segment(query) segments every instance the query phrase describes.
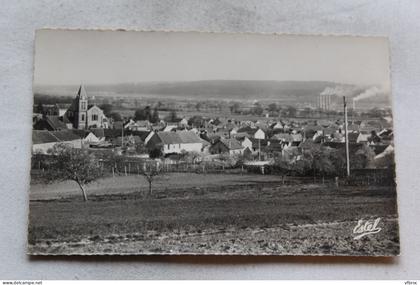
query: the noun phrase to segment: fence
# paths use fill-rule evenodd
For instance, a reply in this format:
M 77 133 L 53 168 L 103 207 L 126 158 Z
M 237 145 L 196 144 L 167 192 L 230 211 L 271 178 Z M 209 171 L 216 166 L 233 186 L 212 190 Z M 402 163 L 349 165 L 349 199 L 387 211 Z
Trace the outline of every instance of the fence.
M 262 166 L 252 165 L 238 165 L 234 166 L 221 162 L 208 162 L 206 161 L 194 164 L 183 161 L 158 161 L 142 158 L 125 157 L 121 156 L 116 159 L 100 159 L 99 164 L 103 174 L 112 174 L 113 176 L 124 175 L 141 175 L 151 162 L 158 164 L 162 172 L 173 173 L 199 173 L 204 174 L 208 173 L 217 174 L 245 174 L 250 173 L 266 175 L 281 175 L 283 184 L 302 184 L 311 183 L 334 184 L 353 186 L 374 185 L 395 185 L 395 174 L 394 169 L 352 169 L 350 177 L 342 176 L 339 178 L 329 176 L 311 175 L 301 175 L 275 165 L 266 165 Z M 32 161 L 31 175 L 35 177 L 42 175 L 44 169 L 47 169 L 55 157 L 48 155 L 34 155 Z
M 162 172 L 195 173 L 240 173 L 246 173 L 246 169 L 229 166 L 221 164 L 217 164 L 204 162 L 197 164 L 182 162 L 172 163 L 158 162 L 150 160 L 136 161 L 124 161 L 112 162 L 104 160 L 101 160 L 100 163 L 102 171 L 105 172 L 113 173 L 113 175 L 120 175 L 139 174 L 143 172 L 147 167 L 150 167 L 151 162 L 159 166 Z

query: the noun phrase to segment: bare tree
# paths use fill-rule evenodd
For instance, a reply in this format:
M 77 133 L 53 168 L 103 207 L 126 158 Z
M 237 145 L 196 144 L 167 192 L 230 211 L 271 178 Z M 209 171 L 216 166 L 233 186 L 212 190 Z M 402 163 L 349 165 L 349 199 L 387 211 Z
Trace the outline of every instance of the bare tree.
M 162 169 L 159 163 L 152 161 L 154 162 L 149 162 L 144 164 L 142 175 L 143 173 L 143 175 L 146 179 L 149 185 L 149 196 L 153 195 L 152 194 L 152 184 L 156 177 L 162 173 Z
M 44 174 L 44 178 L 49 182 L 71 180 L 76 182 L 80 188 L 83 196 L 84 202 L 88 200 L 87 194 L 84 186 L 98 179 L 102 175 L 98 159 L 86 150 L 76 149 L 67 144 L 56 144 L 49 152 L 53 157 Z

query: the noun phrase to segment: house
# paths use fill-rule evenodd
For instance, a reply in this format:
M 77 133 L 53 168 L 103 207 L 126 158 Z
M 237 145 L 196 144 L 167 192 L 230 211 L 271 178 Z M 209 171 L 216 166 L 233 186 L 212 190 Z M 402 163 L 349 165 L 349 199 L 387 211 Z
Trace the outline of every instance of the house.
M 275 140 L 280 141 L 285 143 L 289 143 L 293 142 L 293 138 L 292 135 L 284 133 L 278 133 L 280 134 L 276 134 L 271 137 L 272 140 Z
M 186 128 L 188 125 L 188 120 L 187 118 L 183 118 L 179 121 L 178 126 L 181 128 Z
M 275 142 L 272 142 L 267 144 L 267 146 L 263 149 L 268 153 L 272 153 L 270 154 L 278 153 L 282 153 L 282 151 L 284 147 L 283 143 L 279 141 Z
M 176 153 L 180 153 L 184 151 L 189 152 L 201 152 L 203 147 L 203 142 L 201 138 L 193 132 L 185 131 L 181 131 L 177 132 L 157 132 L 153 134 L 146 144 L 146 147 L 150 149 L 160 149 L 164 155 Z
M 91 131 L 89 132 L 91 132 L 100 140 L 105 140 L 105 133 L 104 129 L 98 128 L 93 128 L 89 130 Z
M 65 113 L 70 106 L 70 104 L 56 104 L 56 108 L 58 111 L 58 116 L 60 117 L 64 116 Z
M 59 116 L 46 115 L 41 119 L 36 122 L 33 127 L 34 130 L 47 130 L 52 131 L 65 130 L 67 129 L 67 125 L 61 120 Z
M 254 138 L 257 139 L 265 139 L 265 132 L 261 129 L 259 128 L 253 135 Z
M 315 136 L 322 135 L 322 131 L 323 127 L 322 126 L 314 125 L 308 125 L 306 126 L 305 126 L 303 131 L 306 138 L 314 138 Z
M 174 131 L 179 127 L 176 125 L 168 125 L 161 131 L 166 132 Z
M 38 105 L 34 105 L 33 112 L 33 113 L 45 115 L 55 116 L 59 116 L 59 110 L 56 104 L 38 104 Z
M 278 122 L 274 123 L 269 127 L 274 130 L 277 129 L 283 129 L 283 124 L 281 122 Z
M 133 131 L 146 131 L 150 129 L 151 127 L 151 123 L 147 120 L 139 120 L 135 121 L 131 119 L 124 125 L 124 129 L 127 129 Z
M 257 139 L 265 139 L 265 132 L 260 128 L 253 128 L 249 126 L 245 126 L 237 130 L 237 135 L 244 134 L 248 135 L 250 137 Z
M 291 146 L 292 146 L 296 147 L 300 145 L 300 144 L 303 140 L 303 138 L 302 134 L 298 133 L 292 133 L 291 135 L 292 139 Z
M 229 136 L 231 137 L 235 137 L 238 133 L 237 130 L 238 132 L 238 128 L 234 127 L 236 128 L 232 128 L 229 132 Z
M 74 129 L 88 129 L 92 127 L 99 128 L 108 128 L 109 124 L 108 120 L 101 109 L 95 105 L 89 105 L 88 97 L 86 92 L 84 86 L 80 85 L 79 89 L 75 98 L 70 106 L 65 113 L 63 117 L 65 117 L 68 121 L 72 123 Z
M 240 137 L 235 139 L 238 140 L 244 148 L 249 148 L 247 149 L 252 150 L 253 143 L 252 142 L 248 137 L 244 136 L 245 137 Z
M 216 142 L 210 147 L 209 152 L 212 154 L 220 154 L 227 153 L 230 155 L 238 154 L 242 154 L 245 149 L 238 140 L 232 138 L 228 139 L 222 138 Z
M 142 143 L 143 142 L 140 136 L 136 135 L 132 135 L 132 134 L 126 137 L 125 138 L 126 143 L 130 145 L 138 145 Z
M 348 132 L 350 133 L 355 132 L 359 132 L 360 128 L 360 126 L 356 124 L 349 124 L 347 128 Z
M 374 159 L 376 160 L 381 159 L 387 156 L 388 155 L 393 155 L 394 151 L 394 149 L 393 145 L 388 145 L 383 147 L 385 148 L 380 152 L 377 154 L 375 150 L 375 155 Z
M 356 142 L 359 143 L 367 143 L 369 139 L 370 135 L 369 133 L 364 132 L 360 132 L 357 138 Z
M 290 162 L 294 162 L 300 159 L 302 153 L 301 152 L 299 148 L 294 146 L 292 147 L 287 147 L 283 148 L 282 153 L 282 158 Z
M 92 132 L 89 132 L 84 136 L 83 141 L 83 142 L 90 145 L 91 144 L 97 144 L 102 140 L 100 139 Z M 101 139 L 103 140 L 106 138 Z
M 382 142 L 384 142 L 389 143 L 393 141 L 393 131 L 390 129 L 384 129 L 378 133 L 378 135 L 380 138 Z
M 141 141 L 146 143 L 150 137 L 154 132 L 152 131 L 130 131 L 131 135 L 136 136 L 138 136 L 141 140 Z
M 147 145 L 147 144 L 149 141 L 156 133 L 155 131 L 153 131 L 149 132 L 146 136 L 145 134 L 141 135 L 140 136 L 142 140 L 143 140 L 146 145 Z
M 64 143 L 69 145 L 74 148 L 82 148 L 82 139 L 76 134 L 69 130 L 56 131 L 40 130 L 33 130 L 32 135 L 32 153 L 40 153 L 47 154 L 49 149 L 53 148 L 56 144 L 60 143 Z

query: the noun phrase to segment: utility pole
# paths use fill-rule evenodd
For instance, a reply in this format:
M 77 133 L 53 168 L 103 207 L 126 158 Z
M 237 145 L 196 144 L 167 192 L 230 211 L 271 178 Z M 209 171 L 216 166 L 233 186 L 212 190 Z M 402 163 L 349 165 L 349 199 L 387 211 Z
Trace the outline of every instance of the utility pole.
M 122 140 L 121 151 L 123 149 L 124 141 L 124 121 L 122 121 Z
M 344 116 L 345 134 L 345 141 L 346 159 L 346 169 L 347 177 L 351 176 L 350 175 L 350 167 L 349 150 L 348 131 L 348 124 L 347 111 L 347 107 L 346 100 L 345 96 L 343 96 L 344 110 Z

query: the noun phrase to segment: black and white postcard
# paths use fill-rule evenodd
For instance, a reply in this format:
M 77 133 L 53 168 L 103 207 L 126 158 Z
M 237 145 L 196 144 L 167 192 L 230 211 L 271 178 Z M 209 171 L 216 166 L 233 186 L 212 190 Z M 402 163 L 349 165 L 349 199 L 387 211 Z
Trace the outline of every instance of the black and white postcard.
M 307 255 L 396 256 L 400 252 L 395 170 L 389 48 L 387 39 L 380 37 L 286 35 L 180 32 L 90 31 L 42 29 L 36 32 L 35 40 L 33 120 L 28 253 L 32 255 L 91 255 L 95 254 L 134 255 L 176 254 L 223 255 Z

